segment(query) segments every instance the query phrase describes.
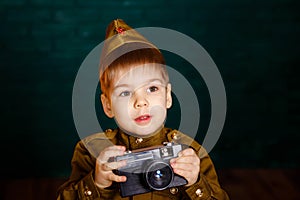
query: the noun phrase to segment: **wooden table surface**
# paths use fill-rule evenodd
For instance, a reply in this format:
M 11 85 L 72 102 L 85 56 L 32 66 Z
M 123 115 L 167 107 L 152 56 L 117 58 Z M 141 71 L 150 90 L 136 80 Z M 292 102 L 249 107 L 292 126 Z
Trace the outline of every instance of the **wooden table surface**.
M 235 200 L 300 200 L 300 169 L 223 169 L 218 171 L 220 182 L 223 188 L 228 192 L 230 199 Z M 4 179 L 0 180 L 0 200 L 54 200 L 57 188 L 67 179 L 61 178 L 29 178 L 25 179 L 12 179 L 14 180 Z

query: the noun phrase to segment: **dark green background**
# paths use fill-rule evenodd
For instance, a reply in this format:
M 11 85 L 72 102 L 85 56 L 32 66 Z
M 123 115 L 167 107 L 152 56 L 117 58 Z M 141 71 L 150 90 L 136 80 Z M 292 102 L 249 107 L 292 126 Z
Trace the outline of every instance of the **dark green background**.
M 299 40 L 300 30 L 299 1 L 293 0 L 254 1 L 248 0 L 181 0 L 129 0 L 125 1 L 101 0 L 0 0 L 0 53 L 1 66 L 0 70 L 1 104 L 1 160 L 0 177 L 67 177 L 70 171 L 70 161 L 75 144 L 79 140 L 72 117 L 72 89 L 76 74 L 83 60 L 94 47 L 104 40 L 105 28 L 110 21 L 116 18 L 122 18 L 133 27 L 142 27 L 149 26 L 170 28 L 186 34 L 194 39 L 204 47 L 216 63 L 223 78 L 227 92 L 228 108 L 225 126 L 220 139 L 211 154 L 217 168 L 300 168 L 299 131 Z M 197 138 L 200 142 L 209 122 L 209 98 L 204 84 L 188 70 L 186 61 L 166 52 L 167 63 L 177 68 L 188 78 L 196 89 L 203 112 L 200 133 Z M 175 114 L 180 114 L 179 109 L 175 106 L 168 121 L 172 125 L 178 121 Z

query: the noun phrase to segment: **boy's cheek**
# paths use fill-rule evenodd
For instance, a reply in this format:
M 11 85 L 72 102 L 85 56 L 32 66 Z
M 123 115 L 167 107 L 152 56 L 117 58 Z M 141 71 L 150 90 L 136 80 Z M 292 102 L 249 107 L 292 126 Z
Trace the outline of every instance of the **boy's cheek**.
M 127 102 L 129 101 L 119 100 L 114 100 L 116 101 L 112 101 L 112 106 L 114 109 L 115 110 L 128 110 L 129 103 Z

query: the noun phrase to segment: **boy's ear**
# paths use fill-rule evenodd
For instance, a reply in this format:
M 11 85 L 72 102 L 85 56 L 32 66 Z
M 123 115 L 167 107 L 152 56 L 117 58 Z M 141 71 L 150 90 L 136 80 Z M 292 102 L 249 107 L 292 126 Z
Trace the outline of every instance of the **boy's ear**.
M 169 83 L 167 84 L 167 88 L 166 101 L 167 101 L 166 104 L 167 109 L 169 109 L 172 105 L 172 101 L 171 88 L 171 84 Z
M 105 113 L 109 118 L 113 118 L 114 116 L 114 115 L 111 108 L 111 103 L 109 99 L 103 94 L 101 94 L 101 100 L 103 108 L 103 109 Z

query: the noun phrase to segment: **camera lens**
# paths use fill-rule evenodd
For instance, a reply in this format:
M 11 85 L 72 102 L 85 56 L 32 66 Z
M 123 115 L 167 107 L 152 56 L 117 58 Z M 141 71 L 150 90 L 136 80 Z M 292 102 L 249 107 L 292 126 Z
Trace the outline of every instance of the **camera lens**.
M 145 176 L 147 184 L 153 189 L 156 190 L 162 190 L 168 188 L 173 179 L 173 171 L 171 167 L 166 163 L 162 162 L 158 161 L 160 162 L 153 162 L 149 164 L 147 169 L 146 170 Z

